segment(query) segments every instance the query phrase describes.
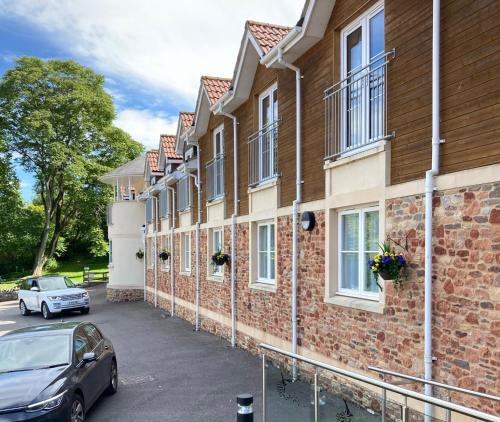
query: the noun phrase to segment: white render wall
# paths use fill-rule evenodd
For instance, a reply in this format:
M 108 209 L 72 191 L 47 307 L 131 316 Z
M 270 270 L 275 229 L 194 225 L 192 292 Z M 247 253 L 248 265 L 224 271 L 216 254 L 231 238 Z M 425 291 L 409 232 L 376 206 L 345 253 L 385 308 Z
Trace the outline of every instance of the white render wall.
M 144 250 L 141 227 L 144 223 L 144 203 L 137 201 L 118 201 L 111 204 L 111 212 L 112 224 L 108 226 L 108 234 L 110 241 L 112 241 L 112 262 L 109 267 L 109 283 L 108 287 L 118 289 L 143 289 L 144 261 L 136 258 L 136 252 L 140 249 Z

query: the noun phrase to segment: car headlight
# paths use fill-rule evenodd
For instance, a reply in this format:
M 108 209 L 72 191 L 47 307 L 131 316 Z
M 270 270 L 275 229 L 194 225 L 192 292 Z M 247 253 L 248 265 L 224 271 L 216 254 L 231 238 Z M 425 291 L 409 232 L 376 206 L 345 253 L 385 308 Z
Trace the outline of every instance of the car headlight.
M 52 410 L 60 406 L 64 398 L 64 396 L 67 390 L 51 398 L 35 403 L 28 405 L 26 411 L 28 412 L 32 412 L 44 410 Z
M 88 291 L 87 293 L 86 291 L 82 293 L 82 297 L 86 298 L 87 297 L 89 296 Z
M 60 296 L 48 296 L 48 299 L 52 301 L 55 301 L 62 300 L 62 297 Z

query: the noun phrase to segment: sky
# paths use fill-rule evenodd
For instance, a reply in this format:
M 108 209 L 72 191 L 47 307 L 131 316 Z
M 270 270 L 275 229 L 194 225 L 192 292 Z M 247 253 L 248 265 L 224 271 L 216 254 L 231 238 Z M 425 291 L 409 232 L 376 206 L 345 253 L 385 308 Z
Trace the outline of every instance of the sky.
M 247 19 L 293 26 L 299 18 L 305 0 L 61 0 L 0 0 L 0 75 L 15 64 L 17 57 L 34 56 L 44 59 L 72 59 L 106 76 L 106 89 L 114 98 L 116 110 L 115 125 L 123 129 L 147 148 L 157 147 L 160 133 L 176 133 L 178 111 L 193 111 L 201 75 L 231 77 L 244 29 L 244 24 Z M 18 168 L 23 198 L 30 201 L 33 194 L 33 178 Z

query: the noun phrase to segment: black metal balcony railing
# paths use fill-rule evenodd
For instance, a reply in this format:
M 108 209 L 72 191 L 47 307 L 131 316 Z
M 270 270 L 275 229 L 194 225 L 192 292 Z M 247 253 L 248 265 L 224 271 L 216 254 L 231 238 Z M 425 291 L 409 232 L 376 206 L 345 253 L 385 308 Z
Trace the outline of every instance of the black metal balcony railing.
M 249 168 L 249 186 L 254 186 L 262 182 L 273 178 L 278 175 L 278 129 L 280 121 L 276 120 L 265 126 L 257 132 L 250 136 L 248 140 Z
M 221 154 L 216 157 L 207 163 L 206 167 L 207 175 L 207 200 L 212 201 L 223 196 L 224 194 L 224 156 Z
M 325 159 L 333 159 L 341 155 L 360 148 L 388 137 L 387 130 L 387 70 L 389 61 L 395 56 L 395 50 L 379 55 L 368 65 L 350 74 L 345 78 L 324 91 L 325 111 Z

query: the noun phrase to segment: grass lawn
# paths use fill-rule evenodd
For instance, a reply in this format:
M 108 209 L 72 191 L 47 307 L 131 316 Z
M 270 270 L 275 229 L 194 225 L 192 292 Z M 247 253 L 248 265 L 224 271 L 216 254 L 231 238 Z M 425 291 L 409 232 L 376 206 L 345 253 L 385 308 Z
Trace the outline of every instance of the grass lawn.
M 100 257 L 74 257 L 70 260 L 66 261 L 60 261 L 57 269 L 50 271 L 44 271 L 45 274 L 50 273 L 54 274 L 55 273 L 67 276 L 71 278 L 73 282 L 80 283 L 83 281 L 83 267 L 89 267 L 90 271 L 101 272 L 108 271 L 108 256 Z M 0 283 L 0 289 L 9 289 L 16 286 L 16 279 L 29 275 L 29 273 L 20 276 L 15 279 L 6 279 L 5 282 Z

